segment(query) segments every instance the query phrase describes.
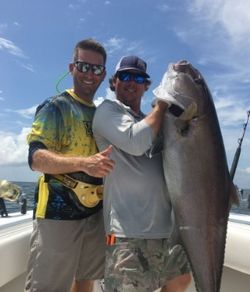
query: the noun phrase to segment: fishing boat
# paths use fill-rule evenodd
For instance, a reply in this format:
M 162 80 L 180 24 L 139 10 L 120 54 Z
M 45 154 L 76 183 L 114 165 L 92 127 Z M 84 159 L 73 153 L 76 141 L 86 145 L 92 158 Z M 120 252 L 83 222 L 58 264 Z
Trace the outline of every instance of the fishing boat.
M 25 275 L 26 273 L 27 260 L 29 249 L 29 242 L 30 236 L 32 229 L 32 211 L 28 211 L 24 214 L 17 212 L 8 214 L 8 216 L 0 218 L 0 257 L 1 261 L 0 270 L 0 292 L 17 292 L 23 291 Z
M 0 292 L 19 292 L 23 291 L 24 283 L 26 275 L 26 270 L 29 247 L 29 241 L 32 228 L 32 211 L 27 211 L 26 215 L 19 212 L 12 213 L 7 217 L 0 218 L 0 257 L 1 261 L 0 270 Z M 242 292 L 248 292 L 250 285 L 250 215 L 230 213 L 228 224 L 227 238 L 224 268 L 221 287 L 221 292 L 233 292 L 237 291 Z M 101 292 L 102 288 L 97 281 L 95 284 L 94 292 Z M 194 283 L 192 283 L 187 292 L 194 292 L 196 291 Z
M 0 218 L 0 292 L 19 292 L 23 291 L 26 275 L 26 271 L 29 249 L 29 242 L 32 229 L 32 211 L 26 211 L 26 204 L 25 209 L 21 209 L 21 213 L 12 213 L 7 216 Z M 250 215 L 235 213 L 232 208 L 228 221 L 227 234 L 224 265 L 220 292 L 250 292 Z M 237 166 L 241 150 L 242 143 L 250 115 L 250 111 L 248 111 L 247 121 L 243 126 L 243 133 L 241 137 L 238 141 L 238 145 L 230 172 L 231 178 L 233 179 Z M 250 192 L 248 189 L 247 197 L 243 198 L 243 193 L 239 196 L 241 203 L 248 204 L 247 208 L 250 209 Z M 93 292 L 102 292 L 103 290 L 101 283 L 96 280 Z M 186 292 L 196 292 L 194 281 L 192 283 Z M 12 196 L 18 193 L 14 192 L 12 187 Z

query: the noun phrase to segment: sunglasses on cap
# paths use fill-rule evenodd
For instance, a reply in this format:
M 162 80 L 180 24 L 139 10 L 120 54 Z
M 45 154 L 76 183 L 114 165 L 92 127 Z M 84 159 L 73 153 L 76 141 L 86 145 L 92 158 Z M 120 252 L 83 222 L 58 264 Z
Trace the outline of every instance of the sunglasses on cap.
M 79 72 L 84 73 L 88 72 L 91 68 L 91 70 L 94 74 L 95 75 L 101 75 L 105 70 L 105 66 L 96 64 L 92 64 L 82 61 L 77 61 L 73 64 L 75 64 L 75 66 Z
M 139 74 L 128 72 L 119 72 L 117 76 L 119 80 L 124 82 L 128 82 L 132 80 L 136 83 L 139 84 L 144 84 L 146 81 L 146 77 L 143 76 Z

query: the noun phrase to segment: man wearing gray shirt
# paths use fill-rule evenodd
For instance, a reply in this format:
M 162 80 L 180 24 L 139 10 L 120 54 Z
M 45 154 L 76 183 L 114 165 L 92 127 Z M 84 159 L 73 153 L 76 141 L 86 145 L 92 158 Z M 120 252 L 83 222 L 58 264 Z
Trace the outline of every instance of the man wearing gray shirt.
M 110 89 L 116 92 L 117 101 L 106 100 L 97 108 L 93 123 L 93 132 L 100 151 L 113 144 L 111 159 L 115 161 L 115 169 L 106 176 L 104 186 L 104 220 L 107 239 L 105 275 L 105 291 L 134 292 L 146 291 L 151 292 L 156 289 L 162 287 L 162 292 L 181 292 L 185 290 L 190 282 L 189 268 L 184 253 L 179 247 L 171 251 L 169 247 L 169 238 L 173 225 L 171 217 L 171 205 L 164 179 L 163 173 L 161 152 L 150 155 L 150 150 L 158 140 L 157 136 L 160 129 L 163 116 L 168 106 L 164 101 L 158 101 L 152 111 L 146 117 L 141 111 L 141 100 L 144 93 L 151 84 L 150 77 L 146 72 L 146 62 L 135 56 L 126 56 L 121 59 L 117 65 L 115 74 L 110 80 Z

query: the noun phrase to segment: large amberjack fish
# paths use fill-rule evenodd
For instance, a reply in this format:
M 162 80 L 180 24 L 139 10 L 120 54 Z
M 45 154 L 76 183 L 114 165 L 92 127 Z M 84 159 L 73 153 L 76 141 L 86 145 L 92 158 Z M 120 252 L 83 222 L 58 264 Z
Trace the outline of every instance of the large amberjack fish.
M 178 243 L 182 245 L 188 256 L 192 269 L 197 291 L 202 292 L 220 292 L 221 279 L 223 267 L 228 217 L 232 201 L 237 202 L 237 193 L 229 174 L 223 141 L 213 100 L 205 81 L 199 71 L 186 61 L 181 61 L 175 64 L 170 64 L 168 69 L 160 85 L 153 92 L 158 99 L 163 99 L 180 106 L 181 110 L 177 116 L 173 115 L 170 111 L 166 114 L 163 126 L 164 144 L 163 155 L 164 173 L 174 211 L 178 236 Z
M 6 200 L 11 201 L 17 201 L 22 192 L 20 187 L 15 184 L 10 182 L 6 180 L 0 180 L 0 197 Z

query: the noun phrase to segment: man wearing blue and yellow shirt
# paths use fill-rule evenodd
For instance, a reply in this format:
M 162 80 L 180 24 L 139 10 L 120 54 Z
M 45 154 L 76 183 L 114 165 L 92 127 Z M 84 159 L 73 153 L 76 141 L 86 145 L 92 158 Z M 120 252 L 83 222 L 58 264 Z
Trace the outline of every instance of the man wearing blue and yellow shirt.
M 94 204 L 85 204 L 81 200 L 88 192 L 93 194 L 102 183 L 102 177 L 106 176 L 113 168 L 114 162 L 108 157 L 111 152 L 111 146 L 98 154 L 92 131 L 92 121 L 95 110 L 93 102 L 94 94 L 105 77 L 106 52 L 102 45 L 91 39 L 78 42 L 74 50 L 73 62 L 69 64 L 69 70 L 73 77 L 73 88 L 66 91 L 57 96 L 48 99 L 38 107 L 30 134 L 28 135 L 29 151 L 29 164 L 32 169 L 43 173 L 39 180 L 36 197 L 35 216 L 34 227 L 31 239 L 31 249 L 28 266 L 28 274 L 25 286 L 25 291 L 50 292 L 56 291 L 69 292 L 74 278 L 76 280 L 71 290 L 85 292 L 91 290 L 92 280 L 103 278 L 104 252 L 104 236 L 102 216 L 102 203 L 98 201 Z M 75 185 L 81 186 L 84 192 L 77 195 Z

